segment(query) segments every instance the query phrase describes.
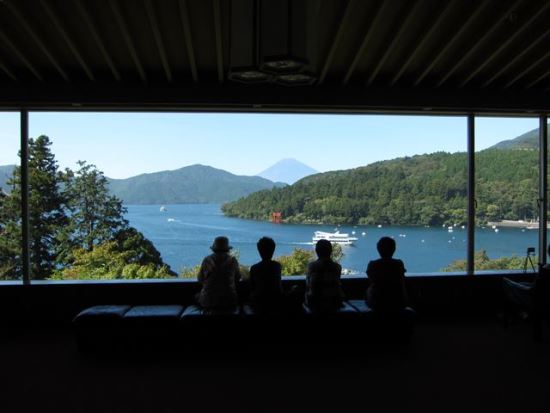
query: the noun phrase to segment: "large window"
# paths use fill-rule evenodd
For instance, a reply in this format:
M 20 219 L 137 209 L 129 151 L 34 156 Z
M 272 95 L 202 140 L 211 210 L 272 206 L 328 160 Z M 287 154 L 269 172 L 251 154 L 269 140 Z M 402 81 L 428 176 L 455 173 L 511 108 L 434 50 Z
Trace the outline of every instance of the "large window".
M 381 236 L 392 236 L 397 242 L 396 256 L 404 261 L 409 275 L 467 271 L 468 241 L 468 188 L 467 119 L 463 116 L 332 115 L 279 114 L 30 112 L 29 121 L 28 161 L 30 277 L 34 280 L 86 280 L 91 279 L 194 278 L 199 264 L 218 235 L 227 236 L 245 271 L 259 259 L 255 244 L 261 236 L 271 236 L 277 243 L 276 255 L 287 275 L 304 274 L 308 262 L 315 258 L 314 241 L 321 236 L 348 242 L 336 244 L 335 255 L 347 274 L 363 275 L 369 260 L 377 258 L 376 243 Z M 476 118 L 474 268 L 478 270 L 523 269 L 528 250 L 534 264 L 538 253 L 538 118 Z M 21 277 L 21 182 L 16 173 L 2 193 L 2 239 L 3 279 Z M 2 114 L 2 166 L 19 164 L 19 113 Z
M 534 256 L 538 249 L 539 215 L 538 211 L 539 163 L 539 142 L 538 119 L 514 118 L 497 118 L 477 117 L 476 122 L 476 219 L 477 227 L 475 241 L 475 270 L 508 270 L 523 269 L 526 263 L 531 271 L 531 261 L 536 265 L 537 260 Z M 527 258 L 528 253 L 532 261 Z
M 0 112 L 0 281 L 17 280 L 22 279 L 21 256 L 22 249 L 21 244 L 21 213 L 20 160 L 18 155 L 20 142 L 20 123 L 19 112 Z
M 346 274 L 363 274 L 369 260 L 377 258 L 376 243 L 381 236 L 392 236 L 398 243 L 397 255 L 405 261 L 409 273 L 434 272 L 453 269 L 452 263 L 466 258 L 466 126 L 464 117 L 236 114 L 125 113 L 46 113 L 30 115 L 30 167 L 36 175 L 36 184 L 31 180 L 31 220 L 48 223 L 33 235 L 35 246 L 30 252 L 34 279 L 142 278 L 179 276 L 192 277 L 216 236 L 227 235 L 245 268 L 259 260 L 255 245 L 260 236 L 272 236 L 277 243 L 276 253 L 288 274 L 304 273 L 308 261 L 314 258 L 314 237 L 316 232 L 347 234 L 351 244 L 334 247 Z

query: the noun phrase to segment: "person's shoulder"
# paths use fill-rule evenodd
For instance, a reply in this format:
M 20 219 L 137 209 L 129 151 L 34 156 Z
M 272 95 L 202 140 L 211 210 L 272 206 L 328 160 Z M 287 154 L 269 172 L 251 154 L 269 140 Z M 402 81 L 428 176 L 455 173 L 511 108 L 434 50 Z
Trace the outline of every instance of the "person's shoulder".
M 280 263 L 280 262 L 273 260 L 271 260 L 270 263 L 272 267 L 273 268 L 277 270 L 280 270 L 282 267 Z
M 205 256 L 202 261 L 204 263 L 209 263 L 214 261 L 214 254 L 210 254 L 210 255 Z
M 403 267 L 404 269 L 404 262 L 400 259 L 393 259 L 394 264 L 400 267 Z
M 393 259 L 393 264 L 396 269 L 401 273 L 399 274 L 404 276 L 405 272 L 406 274 L 406 269 L 402 260 L 398 259 Z
M 370 268 L 377 267 L 383 264 L 383 259 L 379 258 L 380 259 L 377 259 L 369 261 L 368 265 L 368 269 L 370 266 Z
M 318 268 L 320 264 L 320 261 L 318 260 L 313 261 L 309 262 L 307 266 L 308 270 L 312 270 Z

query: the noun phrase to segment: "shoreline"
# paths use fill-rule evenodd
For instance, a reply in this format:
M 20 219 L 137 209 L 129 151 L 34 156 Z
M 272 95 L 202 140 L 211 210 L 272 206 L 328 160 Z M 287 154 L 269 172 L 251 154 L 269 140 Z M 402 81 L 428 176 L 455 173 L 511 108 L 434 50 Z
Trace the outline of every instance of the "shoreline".
M 503 220 L 501 221 L 487 222 L 487 226 L 505 227 L 510 228 L 522 228 L 531 230 L 535 230 L 539 229 L 539 222 L 530 222 L 522 220 L 516 220 L 518 221 L 510 220 Z M 550 228 L 550 224 L 547 222 L 547 228 Z

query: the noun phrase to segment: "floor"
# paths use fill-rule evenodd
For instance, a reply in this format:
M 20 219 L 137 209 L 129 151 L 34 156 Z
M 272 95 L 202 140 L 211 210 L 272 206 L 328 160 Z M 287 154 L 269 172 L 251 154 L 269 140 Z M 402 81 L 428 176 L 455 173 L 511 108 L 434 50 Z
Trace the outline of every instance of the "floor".
M 341 346 L 331 349 L 332 354 L 314 355 L 312 349 L 300 348 L 297 343 L 288 342 L 292 355 L 273 357 L 248 356 L 227 357 L 214 354 L 189 354 L 176 359 L 162 356 L 144 359 L 138 356 L 104 359 L 83 356 L 78 352 L 70 331 L 60 329 L 2 330 L 0 338 L 0 407 L 0 412 L 188 412 L 379 411 L 514 411 L 519 412 L 550 411 L 550 328 L 542 343 L 533 341 L 529 325 L 518 320 L 505 329 L 494 319 L 419 321 L 411 344 L 405 349 L 369 352 L 360 356 L 346 354 L 346 338 L 342 337 Z

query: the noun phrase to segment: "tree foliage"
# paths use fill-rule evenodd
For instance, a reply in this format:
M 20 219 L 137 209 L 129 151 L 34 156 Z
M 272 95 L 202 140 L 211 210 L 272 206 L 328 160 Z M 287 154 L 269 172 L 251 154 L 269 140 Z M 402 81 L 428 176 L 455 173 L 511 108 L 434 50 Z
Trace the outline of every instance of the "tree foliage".
M 507 257 L 503 257 L 492 259 L 488 256 L 486 250 L 482 250 L 476 251 L 474 255 L 474 268 L 481 271 L 486 270 L 512 270 L 523 269 L 525 262 L 525 257 L 520 257 L 515 255 Z M 445 272 L 467 272 L 467 260 L 456 260 L 441 270 Z M 533 262 L 537 263 L 537 257 L 532 257 Z
M 64 178 L 58 167 L 51 149 L 51 140 L 46 136 L 42 135 L 35 139 L 29 139 L 28 148 L 29 223 L 30 229 L 30 255 L 31 273 L 34 278 L 39 279 L 47 277 L 53 270 L 55 266 L 55 253 L 60 243 L 58 236 L 59 229 L 67 225 L 68 218 L 66 214 L 67 202 L 61 188 Z M 20 278 L 22 272 L 20 256 L 21 252 L 21 167 L 17 166 L 14 170 L 13 176 L 8 182 L 12 189 L 9 195 L 4 197 L 0 206 L 3 225 L 0 243 L 0 250 L 3 256 L 0 260 L 5 272 L 3 278 Z
M 73 244 L 89 251 L 93 249 L 94 244 L 98 244 L 111 239 L 116 232 L 127 227 L 128 222 L 123 217 L 126 210 L 122 205 L 122 201 L 109 193 L 108 182 L 104 175 L 94 165 L 88 164 L 84 161 L 78 161 L 78 171 L 67 170 L 65 191 L 71 218 L 69 228 Z
M 78 248 L 73 252 L 74 260 L 72 264 L 60 270 L 57 270 L 51 278 L 58 279 L 84 280 L 89 279 L 135 279 L 158 278 L 170 278 L 174 275 L 166 265 L 156 265 L 151 262 L 140 264 L 140 252 L 135 250 L 122 250 L 120 243 L 115 240 L 110 240 L 94 246 L 90 251 L 84 248 Z

